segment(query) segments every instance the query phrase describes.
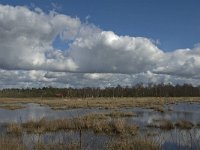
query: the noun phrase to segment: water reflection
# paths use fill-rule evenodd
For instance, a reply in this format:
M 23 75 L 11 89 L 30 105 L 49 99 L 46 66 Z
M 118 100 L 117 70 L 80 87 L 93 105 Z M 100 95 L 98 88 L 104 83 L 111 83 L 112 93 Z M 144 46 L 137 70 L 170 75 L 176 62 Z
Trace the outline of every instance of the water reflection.
M 130 123 L 135 123 L 142 127 L 144 127 L 148 124 L 154 123 L 152 122 L 155 120 L 169 120 L 173 122 L 174 123 L 179 120 L 185 120 L 193 122 L 195 124 L 200 122 L 200 106 L 199 104 L 191 103 L 193 104 L 187 103 L 179 103 L 181 104 L 166 105 L 164 111 L 165 109 L 164 113 L 159 112 L 149 109 L 135 108 L 123 110 L 124 111 L 132 112 L 137 114 L 138 117 L 133 117 L 126 120 Z M 172 108 L 172 111 L 168 111 L 168 107 Z
M 83 108 L 77 109 L 59 110 L 54 110 L 47 106 L 40 106 L 39 104 L 35 104 L 31 103 L 29 104 L 24 104 L 25 108 L 23 109 L 12 110 L 0 109 L 0 123 L 4 123 L 17 122 L 22 123 L 20 122 L 25 122 L 29 120 L 39 120 L 44 117 L 47 119 L 52 120 L 56 119 L 69 118 L 77 117 L 89 114 L 90 113 L 101 113 L 108 112 L 108 110 L 100 109 L 87 109 Z
M 133 117 L 125 118 L 126 121 L 131 124 L 138 124 L 140 127 L 140 131 L 142 135 L 147 134 L 147 130 L 149 133 L 149 128 L 145 127 L 149 124 L 152 123 L 156 120 L 160 120 L 164 119 L 172 121 L 174 123 L 179 120 L 187 120 L 192 122 L 196 124 L 200 122 L 200 104 L 191 103 L 181 103 L 177 104 L 172 104 L 164 106 L 164 113 L 159 112 L 149 109 L 137 108 L 119 109 L 122 111 L 135 113 L 138 117 Z M 86 115 L 92 113 L 107 113 L 113 110 L 109 110 L 94 108 L 87 109 L 85 108 L 76 109 L 60 110 L 54 110 L 47 106 L 41 106 L 38 104 L 29 103 L 31 104 L 22 104 L 26 108 L 15 110 L 10 110 L 0 109 L 0 130 L 2 134 L 5 133 L 5 127 L 3 124 L 11 122 L 25 122 L 29 120 L 38 120 L 44 117 L 50 120 L 56 119 L 67 118 L 72 118 Z M 200 149 L 198 143 L 200 143 L 200 128 L 194 128 L 190 130 L 184 130 L 174 129 L 169 131 L 165 131 L 158 129 L 151 129 L 150 132 L 153 133 L 155 132 L 157 134 L 152 134 L 152 136 L 149 136 L 162 145 L 162 149 Z M 35 134 L 23 134 L 23 142 L 30 146 L 32 142 L 43 141 L 47 143 L 56 142 L 62 142 L 64 141 L 69 143 L 76 142 L 80 140 L 79 132 L 75 131 L 69 131 L 65 132 L 47 133 L 39 135 Z M 111 137 L 107 135 L 95 134 L 90 131 L 84 131 L 82 135 L 83 141 L 83 147 L 90 149 L 104 149 L 105 144 Z M 169 111 L 169 107 L 173 111 Z
M 81 145 L 83 149 L 87 149 L 90 150 L 94 149 L 98 150 L 102 149 L 106 149 L 106 144 L 109 140 L 111 137 L 107 135 L 103 134 L 94 134 L 93 132 L 87 131 L 82 132 L 82 134 L 80 138 L 80 133 L 77 131 L 70 131 L 64 132 L 64 131 L 62 132 L 39 134 L 24 134 L 23 137 L 23 141 L 28 147 L 32 147 L 33 145 L 33 143 L 37 143 L 38 141 L 42 141 L 46 144 L 53 143 L 63 143 L 68 144 L 75 143 L 80 144 L 80 140 L 81 141 Z
M 196 149 L 200 149 L 199 145 L 200 141 L 200 130 L 195 128 L 194 129 L 188 130 L 183 130 L 175 129 L 170 131 L 162 132 L 153 138 L 156 139 L 162 145 L 163 149 L 190 149 L 194 150 Z
M 55 119 L 70 118 L 77 117 L 85 115 L 92 113 L 103 113 L 110 112 L 113 110 L 109 110 L 94 108 L 88 108 L 90 109 L 84 108 L 75 109 L 59 110 L 54 110 L 47 106 L 42 106 L 38 104 L 28 103 L 30 104 L 21 104 L 26 107 L 22 109 L 12 110 L 0 109 L 0 123 L 19 122 L 25 122 L 29 120 L 38 120 L 44 117 L 51 120 Z M 178 120 L 186 120 L 190 121 L 194 123 L 198 123 L 199 120 L 200 122 L 200 105 L 195 104 L 183 103 L 179 103 L 181 104 L 177 104 L 169 105 L 165 106 L 165 112 L 163 113 L 157 112 L 153 110 L 149 109 L 137 108 L 121 109 L 121 111 L 130 112 L 136 113 L 135 114 L 139 117 L 132 117 L 125 119 L 129 122 L 138 124 L 140 126 L 146 126 L 146 125 L 151 123 L 155 120 L 167 119 L 173 122 L 175 122 Z M 167 109 L 168 107 L 172 108 L 173 111 L 168 111 Z

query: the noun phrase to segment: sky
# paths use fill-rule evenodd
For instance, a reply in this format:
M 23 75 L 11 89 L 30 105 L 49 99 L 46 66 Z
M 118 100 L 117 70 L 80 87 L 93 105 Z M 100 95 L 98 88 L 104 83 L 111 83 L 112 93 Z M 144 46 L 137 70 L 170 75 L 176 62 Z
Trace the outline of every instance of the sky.
M 121 85 L 124 86 L 131 86 L 140 83 L 149 84 L 147 83 L 182 84 L 187 83 L 195 86 L 200 85 L 200 18 L 200 1 L 192 0 L 170 0 L 166 1 L 162 0 L 83 0 L 33 0 L 35 1 L 22 0 L 18 1 L 14 0 L 0 0 L 0 88 L 15 88 L 38 87 L 48 86 L 59 87 L 104 87 Z

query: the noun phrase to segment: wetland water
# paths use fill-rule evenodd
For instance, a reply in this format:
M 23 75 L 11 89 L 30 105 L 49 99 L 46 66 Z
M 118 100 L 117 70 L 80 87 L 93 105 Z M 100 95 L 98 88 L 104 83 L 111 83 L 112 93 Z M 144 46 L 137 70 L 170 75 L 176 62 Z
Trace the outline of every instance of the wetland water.
M 137 115 L 136 116 L 123 118 L 119 118 L 125 120 L 129 124 L 135 124 L 139 126 L 139 132 L 138 136 L 151 138 L 160 144 L 162 149 L 199 149 L 200 137 L 200 129 L 197 125 L 200 121 L 200 103 L 180 103 L 176 104 L 164 105 L 164 112 L 159 112 L 151 109 L 135 108 L 124 108 L 118 109 L 118 111 L 127 112 L 131 112 Z M 48 106 L 31 103 L 27 104 L 19 104 L 25 106 L 25 108 L 14 110 L 0 109 L 0 129 L 3 135 L 5 132 L 4 124 L 9 123 L 15 122 L 20 123 L 26 122 L 30 120 L 39 120 L 43 118 L 50 120 L 79 117 L 93 113 L 108 113 L 114 111 L 109 109 L 87 108 L 74 109 L 60 110 L 56 110 L 52 109 Z M 22 139 L 26 145 L 31 145 L 31 142 L 41 140 L 47 143 L 54 141 L 66 141 L 69 143 L 75 142 L 80 140 L 80 135 L 78 131 L 61 131 L 57 132 L 40 134 L 30 134 L 24 133 Z M 96 134 L 91 131 L 83 131 L 81 136 L 82 140 L 82 145 L 87 149 L 106 149 L 105 144 L 109 139 L 114 138 L 113 136 L 104 134 Z M 154 124 L 158 120 L 169 120 L 174 124 L 178 121 L 182 120 L 186 120 L 192 122 L 195 126 L 190 129 L 186 130 L 180 129 L 175 128 L 171 130 L 164 130 L 157 128 L 152 128 L 146 127 L 150 124 Z
M 22 109 L 11 110 L 5 109 L 0 109 L 0 123 L 19 122 L 17 123 L 26 122 L 30 120 L 39 120 L 43 118 L 45 118 L 49 120 L 59 119 L 70 118 L 79 117 L 92 113 L 99 113 L 108 112 L 108 110 L 99 109 L 91 108 L 87 109 L 87 108 L 74 109 L 62 110 L 56 110 L 52 109 L 48 106 L 47 106 L 31 103 L 27 104 L 20 104 L 26 107 Z

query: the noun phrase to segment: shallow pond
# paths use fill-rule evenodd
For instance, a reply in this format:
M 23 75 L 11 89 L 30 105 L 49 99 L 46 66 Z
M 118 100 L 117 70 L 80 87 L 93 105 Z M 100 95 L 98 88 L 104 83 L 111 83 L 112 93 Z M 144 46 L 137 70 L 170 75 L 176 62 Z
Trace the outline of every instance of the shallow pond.
M 105 113 L 112 112 L 113 110 L 94 108 L 80 108 L 76 109 L 58 110 L 51 109 L 49 106 L 40 105 L 38 104 L 31 103 L 27 104 L 21 104 L 21 105 L 26 107 L 22 109 L 10 110 L 4 109 L 0 109 L 0 123 L 19 122 L 25 122 L 29 120 L 38 120 L 45 117 L 45 118 L 53 120 L 54 119 L 72 118 L 76 117 L 80 117 L 88 114 L 95 113 Z M 118 109 L 121 111 L 127 112 L 131 112 L 135 113 L 138 117 L 131 117 L 127 119 L 129 122 L 133 122 L 141 126 L 145 126 L 147 124 L 151 123 L 153 120 L 166 119 L 174 122 L 178 120 L 186 120 L 190 121 L 194 123 L 199 123 L 200 119 L 200 104 L 190 103 L 180 103 L 178 104 L 172 104 L 164 106 L 164 113 L 162 113 L 155 111 L 151 109 L 136 108 Z M 173 109 L 169 111 L 168 108 Z
M 10 110 L 4 109 L 0 109 L 0 123 L 5 123 L 16 122 L 20 123 L 22 122 L 26 122 L 30 120 L 39 120 L 45 117 L 45 118 L 50 120 L 59 119 L 70 118 L 79 117 L 92 113 L 101 113 L 108 112 L 108 110 L 92 108 L 87 109 L 87 108 L 72 109 L 62 110 L 56 110 L 52 109 L 48 106 L 47 106 L 31 103 L 27 104 L 23 104 L 21 105 L 26 107 L 22 109 Z
M 138 117 L 133 117 L 123 118 L 130 124 L 137 124 L 140 128 L 140 136 L 147 136 L 152 139 L 161 144 L 162 149 L 194 149 L 194 150 L 199 148 L 196 143 L 200 143 L 200 128 L 194 128 L 190 130 L 183 130 L 175 129 L 167 131 L 162 130 L 153 128 L 154 129 L 145 127 L 156 120 L 161 120 L 163 119 L 172 121 L 174 123 L 180 120 L 186 120 L 190 121 L 195 124 L 200 123 L 200 103 L 179 103 L 177 104 L 173 104 L 165 105 L 163 113 L 155 111 L 151 109 L 135 108 L 122 108 L 118 110 L 126 112 L 131 112 L 135 113 Z M 44 117 L 50 120 L 58 119 L 71 118 L 78 117 L 93 113 L 106 113 L 111 112 L 114 110 L 95 108 L 82 108 L 78 109 L 56 110 L 52 109 L 47 106 L 36 104 L 31 103 L 27 104 L 20 104 L 26 107 L 22 109 L 12 110 L 0 109 L 0 131 L 5 132 L 3 124 L 11 122 L 19 122 L 17 123 L 25 122 L 29 120 L 39 120 Z M 23 134 L 23 141 L 28 145 L 34 141 L 41 140 L 48 143 L 49 142 L 57 140 L 59 141 L 76 142 L 80 140 L 79 132 L 70 131 L 66 132 L 47 133 L 39 135 L 27 134 Z M 107 135 L 99 134 L 95 134 L 90 131 L 83 131 L 82 137 L 83 147 L 90 149 L 105 149 L 105 143 L 112 137 Z
M 128 109 L 123 109 L 123 111 L 136 113 L 138 117 L 135 117 L 129 118 L 126 120 L 130 123 L 135 123 L 139 125 L 140 127 L 144 127 L 149 124 L 150 124 L 155 120 L 169 120 L 173 122 L 174 123 L 177 121 L 182 120 L 186 120 L 191 122 L 195 124 L 200 123 L 200 104 L 194 103 L 180 103 L 176 104 L 164 105 L 164 112 L 158 112 L 151 109 L 136 108 Z

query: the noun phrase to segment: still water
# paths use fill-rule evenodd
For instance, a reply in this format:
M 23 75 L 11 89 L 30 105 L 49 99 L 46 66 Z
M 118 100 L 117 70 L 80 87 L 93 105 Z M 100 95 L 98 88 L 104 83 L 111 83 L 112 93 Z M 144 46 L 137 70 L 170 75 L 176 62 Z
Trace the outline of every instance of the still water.
M 128 108 L 126 109 L 122 108 L 118 110 L 126 112 L 131 112 L 135 113 L 137 117 L 122 118 L 128 123 L 131 124 L 136 124 L 140 127 L 140 131 L 139 136 L 148 136 L 161 145 L 162 149 L 190 149 L 195 150 L 200 148 L 196 146 L 200 141 L 200 128 L 196 127 L 192 129 L 188 130 L 172 129 L 174 130 L 164 131 L 164 130 L 148 128 L 147 125 L 150 124 L 156 120 L 160 120 L 164 119 L 169 120 L 173 123 L 180 120 L 186 120 L 190 121 L 195 124 L 200 123 L 200 104 L 196 103 L 180 103 L 176 104 L 164 105 L 164 113 L 158 112 L 151 109 L 135 108 Z M 80 117 L 88 114 L 95 113 L 105 113 L 112 112 L 113 110 L 93 108 L 68 109 L 66 110 L 54 110 L 47 106 L 31 103 L 27 104 L 20 104 L 26 107 L 25 108 L 16 110 L 12 110 L 0 109 L 0 131 L 4 134 L 5 130 L 4 125 L 5 123 L 16 122 L 20 123 L 22 122 L 26 122 L 29 120 L 39 120 L 44 117 L 49 120 L 69 118 Z M 41 140 L 47 143 L 58 140 L 59 141 L 75 142 L 80 140 L 79 132 L 71 131 L 64 132 L 51 133 L 39 134 L 41 135 L 33 134 L 23 134 L 23 140 L 26 145 L 29 145 L 37 140 Z M 105 149 L 106 142 L 114 137 L 103 134 L 96 134 L 90 131 L 84 131 L 82 135 L 83 146 L 87 149 Z

